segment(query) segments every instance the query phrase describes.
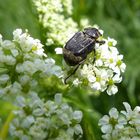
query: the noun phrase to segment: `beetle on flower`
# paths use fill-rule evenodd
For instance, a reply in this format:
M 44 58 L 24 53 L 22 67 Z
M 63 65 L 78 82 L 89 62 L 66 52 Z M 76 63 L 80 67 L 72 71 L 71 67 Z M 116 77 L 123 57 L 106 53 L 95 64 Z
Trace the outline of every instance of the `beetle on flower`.
M 106 40 L 103 35 L 103 31 L 97 28 L 93 27 L 88 27 L 90 28 L 86 28 L 82 31 L 77 32 L 66 44 L 63 49 L 63 56 L 65 61 L 67 65 L 64 66 L 65 70 L 65 74 L 64 83 L 66 84 L 69 82 L 73 81 L 73 85 L 78 86 L 78 85 L 82 85 L 88 87 L 89 87 L 93 90 L 101 92 L 103 92 L 106 90 L 108 95 L 112 95 L 117 93 L 118 91 L 118 87 L 114 84 L 120 83 L 122 80 L 122 75 L 125 71 L 126 66 L 124 62 L 123 61 L 123 55 L 119 54 L 119 53 L 118 49 L 114 46 L 118 43 L 117 42 L 116 40 L 109 37 Z M 57 54 L 58 54 L 62 53 L 57 48 L 56 50 Z
M 103 44 L 106 42 L 102 41 L 100 41 L 97 39 L 101 36 L 102 36 L 98 29 L 89 27 L 90 28 L 85 28 L 84 31 L 80 31 L 78 32 L 68 41 L 63 49 L 63 53 L 64 57 L 65 60 L 68 65 L 73 66 L 77 65 L 74 71 L 65 79 L 65 84 L 67 80 L 67 79 L 76 72 L 76 71 L 80 65 L 84 62 L 87 57 L 88 54 L 94 51 L 94 55 L 95 53 L 95 43 Z M 95 56 L 94 59 L 93 61 L 95 61 Z

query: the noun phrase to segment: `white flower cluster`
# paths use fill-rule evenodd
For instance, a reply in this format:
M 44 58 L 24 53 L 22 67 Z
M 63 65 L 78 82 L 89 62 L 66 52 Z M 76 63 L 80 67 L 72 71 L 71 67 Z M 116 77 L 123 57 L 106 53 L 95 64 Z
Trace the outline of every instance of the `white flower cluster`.
M 94 53 L 90 53 L 87 58 L 85 62 L 81 65 L 73 76 L 71 76 L 71 78 L 73 77 L 74 78 L 73 83 L 76 87 L 77 86 L 81 84 L 91 87 L 93 90 L 102 92 L 106 90 L 108 95 L 112 95 L 117 93 L 118 91 L 118 89 L 116 85 L 114 84 L 120 83 L 122 80 L 122 74 L 125 70 L 126 66 L 124 62 L 123 64 L 122 58 L 123 60 L 123 55 L 120 54 L 115 46 L 117 43 L 117 41 L 111 38 L 106 39 L 102 37 L 98 39 L 106 41 L 105 42 L 105 44 L 100 45 L 96 43 L 95 46 L 95 55 Z M 69 74 L 72 68 L 67 66 L 66 71 L 68 71 Z M 100 32 L 103 32 L 101 29 Z M 95 57 L 95 62 L 93 62 L 94 60 Z
M 49 100 L 46 102 L 44 102 L 38 97 L 36 93 L 31 92 L 28 98 L 24 98 L 23 96 L 18 96 L 17 99 L 17 105 L 20 106 L 20 110 L 15 111 L 15 117 L 13 121 L 10 126 L 10 133 L 12 136 L 21 140 L 46 140 L 44 139 L 51 140 L 74 140 L 74 137 L 81 137 L 83 132 L 81 127 L 79 123 L 81 122 L 82 116 L 82 112 L 77 110 L 73 111 L 71 107 L 66 103 L 62 101 L 62 94 L 56 94 L 54 100 L 55 101 Z
M 14 96 L 14 94 L 27 93 L 30 89 L 34 89 L 38 84 L 39 78 L 41 78 L 45 75 L 49 75 L 53 74 L 59 77 L 62 73 L 61 68 L 55 65 L 55 61 L 51 58 L 47 58 L 46 54 L 44 53 L 43 46 L 38 39 L 34 39 L 27 33 L 29 32 L 22 33 L 22 29 L 16 29 L 13 33 L 13 41 L 7 40 L 2 40 L 2 36 L 0 36 L 0 97 L 6 94 L 9 95 L 11 92 Z
M 102 116 L 104 117 L 99 120 L 99 126 L 101 126 L 101 131 L 105 134 L 101 137 L 106 140 L 139 140 L 140 138 L 140 107 L 138 106 L 135 107 L 133 111 L 128 103 L 124 102 L 123 104 L 124 104 L 126 111 L 120 111 L 120 114 L 116 108 L 112 108 L 109 112 L 109 115 Z
M 72 9 L 72 0 L 33 0 L 34 3 L 36 7 L 39 14 L 39 19 L 43 26 L 47 31 L 46 33 L 47 37 L 46 45 L 51 46 L 49 45 L 54 45 L 54 44 L 58 46 L 58 45 L 63 46 L 69 38 L 71 38 L 73 34 L 77 31 L 77 23 L 73 21 L 72 17 L 71 19 Z

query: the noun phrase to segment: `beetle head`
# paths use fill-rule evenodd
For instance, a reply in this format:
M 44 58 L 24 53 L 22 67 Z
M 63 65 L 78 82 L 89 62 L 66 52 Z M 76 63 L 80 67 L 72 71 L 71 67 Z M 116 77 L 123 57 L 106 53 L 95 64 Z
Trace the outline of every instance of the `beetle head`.
M 99 38 L 102 34 L 100 33 L 98 29 L 89 27 L 90 28 L 85 28 L 83 32 L 91 37 L 95 39 Z

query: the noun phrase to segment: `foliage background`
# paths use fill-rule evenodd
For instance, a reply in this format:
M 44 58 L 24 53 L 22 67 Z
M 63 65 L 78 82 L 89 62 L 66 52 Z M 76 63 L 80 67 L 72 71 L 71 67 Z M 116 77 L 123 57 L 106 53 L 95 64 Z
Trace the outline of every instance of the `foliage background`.
M 119 91 L 116 95 L 111 97 L 104 93 L 102 93 L 99 95 L 95 95 L 89 94 L 89 97 L 85 96 L 85 94 L 88 94 L 88 91 L 78 88 L 70 89 L 71 98 L 77 102 L 82 102 L 79 107 L 85 110 L 88 108 L 88 111 L 85 111 L 85 118 L 83 122 L 84 130 L 86 134 L 84 139 L 91 140 L 101 140 L 100 135 L 101 136 L 99 128 L 97 124 L 100 115 L 107 114 L 108 110 L 113 106 L 121 110 L 123 107 L 122 102 L 125 101 L 129 102 L 132 107 L 140 104 L 140 42 L 140 0 L 120 0 L 122 1 L 114 0 L 73 0 L 74 12 L 73 19 L 79 23 L 80 19 L 84 17 L 88 18 L 92 24 L 96 24 L 104 30 L 105 36 L 109 36 L 116 39 L 118 42 L 117 46 L 120 52 L 120 53 L 124 55 L 124 62 L 126 63 L 127 67 L 124 77 L 124 79 L 122 83 L 118 85 L 119 87 Z M 38 17 L 35 9 L 33 5 L 31 0 L 0 0 L 0 33 L 3 35 L 4 39 L 12 39 L 12 31 L 17 28 L 28 29 L 30 34 L 35 38 L 40 38 L 43 43 L 44 38 L 42 34 L 41 35 L 42 28 L 38 21 Z M 5 121 L 8 114 L 12 108 L 11 105 L 6 102 L 0 101 L 0 117 Z M 61 64 L 61 58 L 54 57 L 54 53 L 49 52 L 49 55 L 54 58 L 58 59 L 56 63 Z M 84 124 L 88 124 L 87 126 Z

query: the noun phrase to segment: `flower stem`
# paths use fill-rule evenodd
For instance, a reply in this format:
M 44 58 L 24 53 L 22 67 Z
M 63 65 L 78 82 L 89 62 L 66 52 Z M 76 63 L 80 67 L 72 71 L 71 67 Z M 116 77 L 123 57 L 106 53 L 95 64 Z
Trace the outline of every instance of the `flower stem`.
M 13 112 L 11 111 L 7 118 L 7 119 L 4 124 L 0 132 L 0 139 L 5 140 L 7 136 L 9 128 L 9 125 L 12 120 L 14 116 Z

